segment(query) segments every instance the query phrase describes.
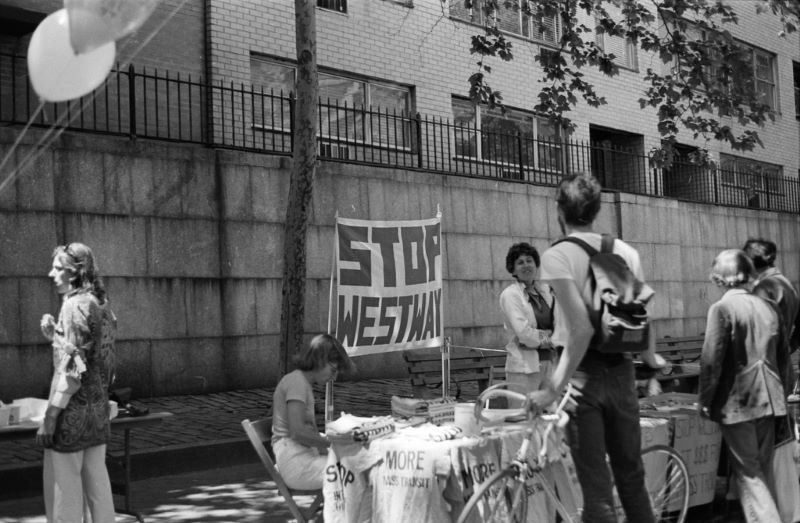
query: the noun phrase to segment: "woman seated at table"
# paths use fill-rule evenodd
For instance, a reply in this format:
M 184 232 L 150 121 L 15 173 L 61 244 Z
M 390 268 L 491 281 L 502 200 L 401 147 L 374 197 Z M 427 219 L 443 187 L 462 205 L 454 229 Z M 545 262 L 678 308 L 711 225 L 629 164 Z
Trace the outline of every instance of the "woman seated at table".
M 315 421 L 314 408 L 315 400 L 312 387 L 335 379 L 339 372 L 353 372 L 354 366 L 340 342 L 328 334 L 319 334 L 312 339 L 309 345 L 296 354 L 293 359 L 296 369 L 284 376 L 277 385 L 273 398 L 272 446 L 276 459 L 276 465 L 289 488 L 310 490 L 321 489 L 323 482 L 323 473 L 327 458 L 325 453 L 330 444 L 329 440 L 318 432 Z
M 506 268 L 516 281 L 501 292 L 499 300 L 504 319 L 504 327 L 508 335 L 506 366 L 506 380 L 512 390 L 525 393 L 538 390 L 544 378 L 550 375 L 555 366 L 556 352 L 550 340 L 553 327 L 553 296 L 548 285 L 537 281 L 540 259 L 538 252 L 532 245 L 523 242 L 511 245 L 506 257 Z M 522 406 L 513 403 L 512 408 Z

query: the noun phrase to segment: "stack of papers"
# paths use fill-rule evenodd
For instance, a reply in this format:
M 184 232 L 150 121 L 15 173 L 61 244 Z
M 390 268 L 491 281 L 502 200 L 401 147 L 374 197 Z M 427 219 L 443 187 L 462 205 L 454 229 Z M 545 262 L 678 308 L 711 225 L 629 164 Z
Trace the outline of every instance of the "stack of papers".
M 407 398 L 392 396 L 391 401 L 392 414 L 397 417 L 402 418 L 406 418 L 423 417 L 434 424 L 453 423 L 456 400 L 452 398 L 427 399 Z
M 361 417 L 348 414 L 343 414 L 340 418 L 327 424 L 326 429 L 326 435 L 332 440 L 346 442 L 368 442 L 380 437 L 393 433 L 395 429 L 394 421 L 391 416 L 383 416 Z

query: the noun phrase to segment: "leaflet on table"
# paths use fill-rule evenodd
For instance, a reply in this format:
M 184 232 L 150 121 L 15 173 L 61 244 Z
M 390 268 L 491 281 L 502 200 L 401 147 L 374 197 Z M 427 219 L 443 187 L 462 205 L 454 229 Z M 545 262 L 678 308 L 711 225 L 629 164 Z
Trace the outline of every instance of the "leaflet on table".
M 47 400 L 38 398 L 28 397 L 24 398 L 14 399 L 11 404 L 4 404 L 0 401 L 0 426 L 21 424 L 24 425 L 39 425 L 43 420 L 47 404 Z

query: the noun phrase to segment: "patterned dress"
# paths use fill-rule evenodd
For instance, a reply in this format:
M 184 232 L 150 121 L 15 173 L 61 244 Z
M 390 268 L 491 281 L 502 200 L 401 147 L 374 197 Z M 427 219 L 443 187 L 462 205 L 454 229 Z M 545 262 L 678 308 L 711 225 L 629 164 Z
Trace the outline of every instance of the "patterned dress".
M 107 443 L 110 432 L 108 390 L 113 370 L 113 352 L 116 328 L 116 319 L 106 300 L 101 303 L 95 295 L 84 289 L 78 289 L 65 295 L 54 334 L 53 349 L 54 374 L 51 385 L 50 403 L 65 408 L 58 416 L 52 449 L 59 452 L 74 452 Z M 78 358 L 86 365 L 84 371 Z

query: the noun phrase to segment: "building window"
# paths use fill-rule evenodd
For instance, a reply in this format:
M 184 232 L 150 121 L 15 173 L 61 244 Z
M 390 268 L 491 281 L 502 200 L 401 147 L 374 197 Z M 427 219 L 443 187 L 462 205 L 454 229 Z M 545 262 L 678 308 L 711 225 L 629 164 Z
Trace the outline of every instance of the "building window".
M 295 69 L 293 65 L 278 62 L 255 56 L 251 56 L 250 61 L 251 81 L 255 92 L 264 95 L 254 96 L 253 119 L 255 125 L 268 129 L 289 132 L 291 128 L 291 108 L 290 97 L 295 89 Z
M 359 80 L 336 75 L 319 73 L 321 107 L 320 105 L 320 136 L 339 141 L 379 144 L 385 146 L 406 148 L 410 147 L 410 123 L 411 93 L 409 88 L 372 81 Z
M 774 55 L 742 44 L 743 50 L 746 56 L 746 60 L 749 65 L 746 70 L 734 75 L 734 81 L 738 87 L 744 92 L 755 97 L 759 102 L 768 106 L 774 110 L 776 107 L 776 92 L 774 68 Z
M 511 167 L 517 173 L 520 166 L 552 171 L 561 171 L 562 163 L 561 145 L 556 127 L 547 120 L 532 113 L 507 107 L 504 115 L 501 110 L 475 105 L 469 100 L 453 97 L 452 104 L 454 119 L 455 147 L 456 157 L 469 158 Z
M 718 51 L 707 46 L 703 45 L 709 52 L 708 59 L 709 65 L 703 66 L 703 81 L 707 84 L 713 84 L 718 76 L 719 63 L 721 62 Z M 682 34 L 683 38 L 688 42 L 706 43 L 711 44 L 711 40 L 709 32 L 693 24 L 688 24 Z M 686 75 L 690 74 L 691 65 L 687 61 L 685 57 L 675 56 L 672 63 L 672 73 L 676 75 L 682 72 Z M 699 89 L 705 90 L 705 86 L 698 86 Z M 663 32 L 662 37 L 667 37 L 666 31 Z
M 555 45 L 559 42 L 561 35 L 560 16 L 546 16 L 540 21 L 527 13 L 525 8 L 528 0 L 516 0 L 512 2 L 498 2 L 499 8 L 487 13 L 483 7 L 485 0 L 472 0 L 472 8 L 466 8 L 464 0 L 450 0 L 450 16 L 455 19 L 461 20 L 484 26 L 496 27 L 503 32 L 523 37 L 535 41 Z
M 622 36 L 617 36 L 606 33 L 597 33 L 595 41 L 598 46 L 606 53 L 614 56 L 613 62 L 618 66 L 634 70 L 638 70 L 637 52 L 635 43 L 629 39 Z
M 319 108 L 320 137 L 327 141 L 378 145 L 391 148 L 410 148 L 410 136 L 411 88 L 373 80 L 359 79 L 319 72 L 320 103 Z M 291 129 L 291 116 L 290 95 L 295 89 L 295 66 L 256 56 L 251 56 L 251 77 L 256 93 L 263 89 L 264 96 L 256 97 L 254 112 L 254 125 L 267 130 L 280 130 L 288 133 Z
M 317 7 L 324 9 L 331 10 L 343 13 L 347 13 L 347 0 L 317 0 Z
M 783 195 L 783 170 L 782 166 L 721 153 L 720 156 L 719 169 L 721 182 L 725 185 L 743 191 L 747 199 L 748 206 L 755 208 L 760 207 L 760 202 L 765 195 Z

